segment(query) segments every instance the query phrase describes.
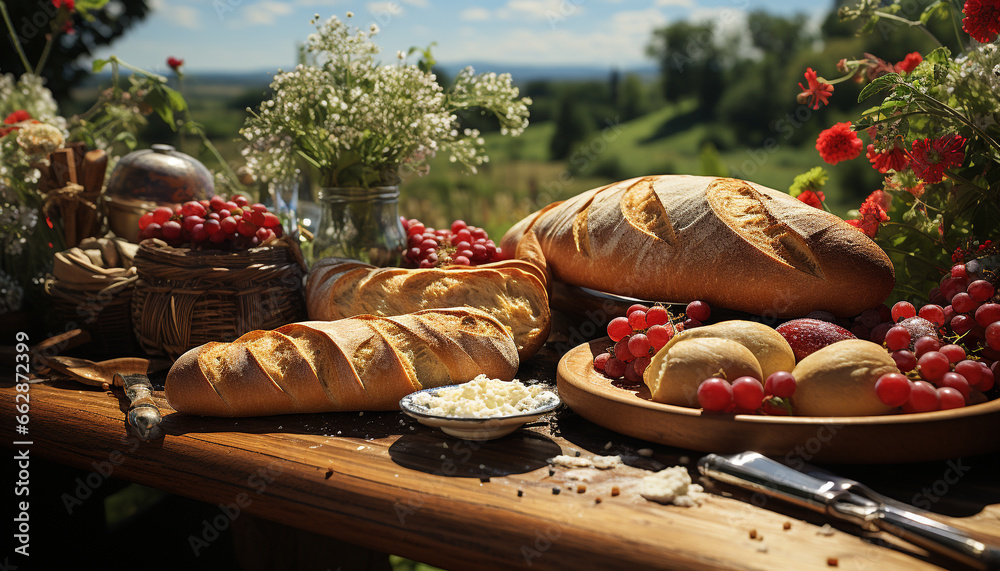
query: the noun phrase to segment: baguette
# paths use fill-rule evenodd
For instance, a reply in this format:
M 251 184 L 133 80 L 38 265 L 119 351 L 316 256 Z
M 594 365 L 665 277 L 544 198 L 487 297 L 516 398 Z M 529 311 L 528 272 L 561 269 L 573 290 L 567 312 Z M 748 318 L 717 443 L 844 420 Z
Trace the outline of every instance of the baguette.
M 424 269 L 378 268 L 353 260 L 328 258 L 315 263 L 307 279 L 306 292 L 307 311 L 310 319 L 331 321 L 363 314 L 394 316 L 432 308 L 466 306 L 483 310 L 501 322 L 513 336 L 520 360 L 525 360 L 536 353 L 547 339 L 551 320 L 547 288 L 548 280 L 544 259 L 532 235 L 517 248 L 520 258 L 476 266 L 450 266 Z
M 331 322 L 320 321 L 293 323 L 271 331 L 256 330 L 248 333 L 231 343 L 209 343 L 184 353 L 173 365 L 166 378 L 165 390 L 169 405 L 180 413 L 211 416 L 257 416 L 277 414 L 398 409 L 398 399 L 417 390 L 468 381 L 480 374 L 505 380 L 513 379 L 519 364 L 514 341 L 503 325 L 484 312 L 467 308 L 449 308 L 387 318 L 367 315 Z
M 782 192 L 741 180 L 698 176 L 650 176 L 624 181 L 588 191 L 563 202 L 554 203 L 518 222 L 501 240 L 501 249 L 514 248 L 526 232 L 535 232 L 555 280 L 609 293 L 657 301 L 686 302 L 700 299 L 717 306 L 775 318 L 797 317 L 823 309 L 844 318 L 881 304 L 895 287 L 894 269 L 888 257 L 872 240 L 836 216 L 807 205 Z

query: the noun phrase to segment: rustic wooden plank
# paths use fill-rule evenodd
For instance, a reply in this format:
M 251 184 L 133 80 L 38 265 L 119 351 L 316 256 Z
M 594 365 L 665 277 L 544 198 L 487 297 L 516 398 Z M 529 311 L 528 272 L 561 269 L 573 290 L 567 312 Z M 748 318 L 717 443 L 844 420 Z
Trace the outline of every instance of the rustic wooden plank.
M 112 475 L 217 505 L 243 504 L 241 511 L 382 551 L 399 554 L 447 568 L 616 568 L 626 565 L 680 569 L 827 569 L 827 557 L 836 557 L 842 568 L 933 569 L 948 562 L 875 545 L 848 533 L 816 534 L 821 521 L 804 514 L 787 515 L 717 495 L 698 508 L 682 508 L 646 502 L 635 491 L 642 468 L 627 467 L 592 473 L 582 494 L 567 469 L 557 468 L 551 476 L 545 460 L 559 453 L 603 453 L 601 442 L 586 434 L 586 423 L 568 411 L 498 441 L 477 444 L 460 441 L 416 424 L 399 413 L 296 415 L 250 419 L 187 418 L 172 411 L 158 392 L 156 398 L 164 414 L 164 439 L 140 444 L 125 431 L 124 395 L 43 382 L 31 387 L 31 453 L 92 471 L 104 463 L 114 463 Z M 948 520 L 1000 542 L 995 524 L 1000 510 L 994 504 L 977 514 Z M 635 455 L 635 441 L 621 437 L 609 449 L 638 465 L 675 461 L 672 448 L 658 447 L 652 461 Z M 8 384 L 0 388 L 0 413 L 12 417 L 14 389 Z M 764 540 L 750 539 L 749 530 L 755 529 Z M 622 494 L 612 497 L 611 487 L 618 486 Z M 602 431 L 599 440 L 614 436 Z

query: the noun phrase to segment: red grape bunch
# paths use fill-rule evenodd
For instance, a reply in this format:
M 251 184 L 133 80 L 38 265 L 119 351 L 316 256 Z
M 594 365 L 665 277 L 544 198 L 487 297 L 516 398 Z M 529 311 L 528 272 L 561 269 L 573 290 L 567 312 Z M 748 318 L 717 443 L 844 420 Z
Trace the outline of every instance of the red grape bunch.
M 399 218 L 407 234 L 407 249 L 404 255 L 404 265 L 409 267 L 430 268 L 452 264 L 457 265 L 478 265 L 496 261 L 500 258 L 501 250 L 488 236 L 484 229 L 467 225 L 463 220 L 454 220 L 450 229 L 436 229 L 427 227 L 417 219 Z
M 742 376 L 730 382 L 720 377 L 712 377 L 701 382 L 697 391 L 697 401 L 705 412 L 733 412 L 746 413 L 761 412 L 771 415 L 787 415 L 791 413 L 789 400 L 796 390 L 796 381 L 790 372 L 778 371 L 768 376 L 763 385 L 758 378 L 750 376 Z
M 625 317 L 618 317 L 610 321 L 607 327 L 608 336 L 616 343 L 606 351 L 597 356 L 594 361 L 594 368 L 612 380 L 624 379 L 623 383 L 635 385 L 642 383 L 644 370 L 648 367 L 652 356 L 670 340 L 676 332 L 699 326 L 710 317 L 711 311 L 709 305 L 702 301 L 694 301 L 687 305 L 686 310 L 687 319 L 680 323 L 675 324 L 675 319 L 663 305 L 648 306 L 641 304 L 635 304 L 629 307 Z
M 282 236 L 283 230 L 278 217 L 261 204 L 250 204 L 246 197 L 238 195 L 229 200 L 214 195 L 211 200 L 189 201 L 172 209 L 163 205 L 142 215 L 138 222 L 140 240 L 152 238 L 161 239 L 174 248 L 186 245 L 196 249 L 229 249 L 236 250 L 265 245 Z

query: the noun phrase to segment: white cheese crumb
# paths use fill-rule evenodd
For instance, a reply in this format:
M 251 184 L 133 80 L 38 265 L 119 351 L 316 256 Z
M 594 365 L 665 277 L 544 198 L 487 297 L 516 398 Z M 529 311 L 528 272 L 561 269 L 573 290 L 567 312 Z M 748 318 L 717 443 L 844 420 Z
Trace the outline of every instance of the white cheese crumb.
M 642 457 L 651 457 L 653 454 L 653 450 L 649 448 L 644 448 L 637 450 L 637 454 Z
M 756 547 L 757 551 L 764 553 L 768 553 L 768 548 L 766 544 L 762 542 L 761 542 Z
M 592 458 L 588 458 L 564 455 L 560 455 L 548 460 L 549 463 L 558 466 L 569 468 L 595 468 L 603 470 L 610 469 L 623 464 L 620 456 L 595 456 Z
M 672 504 L 683 507 L 689 507 L 700 505 L 703 488 L 697 484 L 692 484 L 690 476 L 685 468 L 681 466 L 674 466 L 660 471 L 645 477 L 641 480 L 639 494 L 646 499 L 666 504 Z
M 358 449 L 359 451 L 365 449 L 365 446 L 361 445 L 357 447 L 357 451 Z
M 610 441 L 606 443 L 603 448 L 605 450 L 609 450 L 612 446 L 612 442 Z
M 816 535 L 831 536 L 835 533 L 834 528 L 829 524 L 825 524 L 816 531 Z
M 527 386 L 517 380 L 508 382 L 497 379 L 491 379 L 484 375 L 480 375 L 469 382 L 435 391 L 433 393 L 423 392 L 415 394 L 412 399 L 412 403 L 422 408 L 424 412 L 438 416 L 465 418 L 486 418 L 522 414 L 538 409 L 557 398 L 555 394 L 539 385 Z

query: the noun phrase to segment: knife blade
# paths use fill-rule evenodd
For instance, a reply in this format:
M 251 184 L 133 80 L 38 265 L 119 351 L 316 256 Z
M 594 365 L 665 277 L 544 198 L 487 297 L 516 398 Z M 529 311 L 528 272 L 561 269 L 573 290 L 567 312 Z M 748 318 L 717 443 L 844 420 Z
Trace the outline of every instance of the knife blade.
M 847 482 L 839 482 L 803 473 L 755 452 L 745 452 L 728 456 L 711 454 L 698 461 L 699 472 L 707 478 L 757 492 L 846 521 L 869 531 L 881 530 L 933 552 L 941 554 L 979 569 L 1000 569 L 1000 549 L 974 539 L 962 531 L 925 516 L 916 509 L 897 502 L 885 503 L 849 491 L 843 487 Z

